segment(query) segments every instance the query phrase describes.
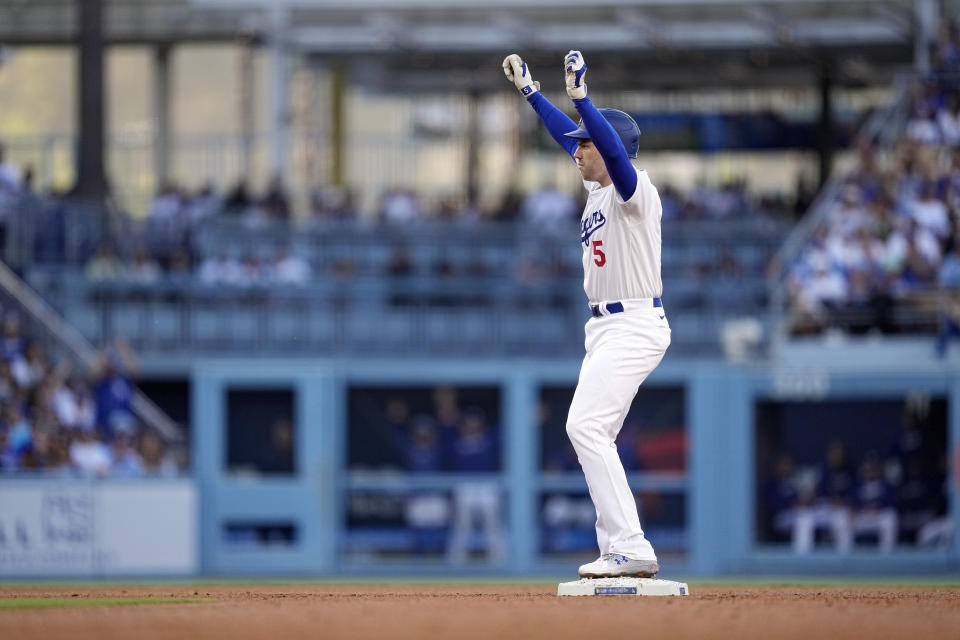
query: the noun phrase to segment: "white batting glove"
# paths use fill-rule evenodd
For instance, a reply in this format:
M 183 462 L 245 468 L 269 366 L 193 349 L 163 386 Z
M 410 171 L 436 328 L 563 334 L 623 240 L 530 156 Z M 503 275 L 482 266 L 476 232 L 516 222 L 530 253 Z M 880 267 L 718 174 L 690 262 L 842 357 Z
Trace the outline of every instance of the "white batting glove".
M 584 79 L 587 68 L 582 55 L 579 51 L 571 50 L 564 58 L 564 66 L 565 72 L 566 88 L 568 95 L 571 99 L 581 99 L 586 97 L 587 93 L 586 85 Z
M 511 54 L 504 59 L 502 66 L 507 79 L 514 83 L 516 87 L 524 97 L 531 95 L 540 89 L 540 84 L 532 79 L 531 71 L 518 54 Z

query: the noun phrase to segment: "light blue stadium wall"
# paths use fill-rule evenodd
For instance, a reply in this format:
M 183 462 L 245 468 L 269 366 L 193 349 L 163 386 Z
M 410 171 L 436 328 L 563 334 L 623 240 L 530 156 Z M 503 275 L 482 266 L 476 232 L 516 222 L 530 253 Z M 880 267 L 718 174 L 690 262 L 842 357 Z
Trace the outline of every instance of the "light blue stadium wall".
M 450 487 L 458 475 L 348 477 L 345 456 L 346 391 L 349 385 L 487 385 L 501 388 L 505 456 L 500 485 L 505 489 L 511 572 L 520 575 L 564 575 L 571 567 L 538 556 L 538 496 L 544 482 L 538 471 L 537 394 L 541 384 L 575 384 L 580 362 L 574 360 L 462 361 L 417 360 L 351 361 L 231 360 L 197 361 L 191 369 L 194 465 L 202 502 L 201 556 L 205 574 L 282 574 L 337 575 L 450 573 L 446 565 L 416 562 L 357 564 L 344 561 L 337 552 L 345 513 L 343 501 L 347 488 Z M 686 421 L 689 436 L 688 473 L 680 482 L 687 490 L 688 553 L 685 561 L 664 568 L 671 575 L 850 573 L 878 574 L 960 572 L 957 544 L 947 552 L 902 550 L 885 557 L 869 550 L 841 559 L 827 550 L 801 559 L 782 549 L 760 547 L 754 543 L 754 403 L 757 399 L 878 398 L 925 392 L 948 397 L 950 460 L 960 444 L 960 368 L 933 364 L 884 371 L 874 363 L 866 370 L 841 357 L 831 365 L 740 366 L 668 359 L 644 385 L 685 385 Z M 298 467 L 302 471 L 295 480 L 232 478 L 224 474 L 225 391 L 236 387 L 296 389 Z M 294 550 L 232 551 L 220 539 L 220 526 L 227 519 L 272 517 L 295 520 L 302 534 Z M 634 490 L 659 488 L 663 481 L 654 474 L 632 474 Z M 952 488 L 951 513 L 958 532 L 960 523 L 956 485 Z M 471 573 L 504 574 L 504 567 L 471 567 Z

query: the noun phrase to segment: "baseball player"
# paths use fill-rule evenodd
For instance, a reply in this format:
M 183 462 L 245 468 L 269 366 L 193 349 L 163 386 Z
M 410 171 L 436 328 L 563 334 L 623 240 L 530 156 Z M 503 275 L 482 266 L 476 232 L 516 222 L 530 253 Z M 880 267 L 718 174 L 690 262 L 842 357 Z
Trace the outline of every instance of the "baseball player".
M 589 99 L 584 78 L 587 66 L 580 51 L 570 51 L 564 58 L 566 90 L 581 118 L 579 126 L 542 96 L 527 64 L 515 53 L 503 60 L 503 71 L 532 106 L 558 144 L 574 159 L 589 195 L 580 224 L 584 287 L 593 317 L 585 325 L 586 353 L 565 428 L 580 461 L 597 514 L 596 527 L 600 558 L 579 568 L 579 576 L 592 578 L 625 576 L 652 577 L 660 570 L 654 550 L 641 528 L 635 501 L 614 443 L 639 386 L 661 361 L 670 342 L 670 330 L 661 300 L 661 206 L 659 195 L 644 170 L 635 168 L 630 160 L 637 157 L 640 131 L 632 117 L 615 109 L 597 109 Z

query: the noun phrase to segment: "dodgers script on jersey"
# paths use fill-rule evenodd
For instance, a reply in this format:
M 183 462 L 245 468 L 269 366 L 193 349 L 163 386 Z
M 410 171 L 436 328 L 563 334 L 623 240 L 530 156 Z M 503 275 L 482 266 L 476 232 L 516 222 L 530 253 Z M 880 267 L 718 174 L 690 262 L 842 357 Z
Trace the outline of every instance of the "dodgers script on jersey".
M 662 293 L 661 266 L 661 224 L 662 210 L 659 195 L 645 171 L 634 167 L 638 174 L 637 189 L 628 201 L 624 202 L 613 185 L 602 187 L 596 182 L 583 181 L 589 195 L 581 222 L 581 243 L 583 251 L 584 289 L 591 305 L 615 301 L 660 297 Z

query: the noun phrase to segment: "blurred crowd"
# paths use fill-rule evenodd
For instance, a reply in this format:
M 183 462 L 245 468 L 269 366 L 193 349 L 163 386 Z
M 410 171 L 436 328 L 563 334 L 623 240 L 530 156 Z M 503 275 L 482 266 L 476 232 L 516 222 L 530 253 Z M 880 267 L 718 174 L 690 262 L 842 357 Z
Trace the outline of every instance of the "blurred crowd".
M 174 476 L 179 473 L 179 464 L 166 450 L 162 438 L 151 429 L 143 428 L 136 419 L 131 406 L 137 367 L 135 356 L 123 341 L 117 341 L 101 350 L 90 371 L 83 371 L 68 358 L 53 363 L 41 342 L 27 339 L 22 329 L 20 315 L 13 310 L 2 314 L 2 333 L 0 337 L 0 473 L 27 471 L 66 477 L 121 477 Z
M 471 224 L 486 221 L 534 225 L 540 233 L 575 236 L 575 226 L 583 205 L 583 193 L 572 195 L 551 186 L 526 193 L 512 188 L 497 201 L 480 205 L 455 196 L 434 199 L 405 188 L 387 189 L 373 213 L 360 211 L 350 189 L 326 184 L 309 193 L 308 210 L 294 215 L 293 197 L 280 177 L 274 177 L 261 193 L 255 193 L 244 179 L 223 193 L 209 184 L 193 191 L 170 183 L 158 189 L 143 220 L 115 211 L 90 224 L 85 220 L 82 229 L 70 228 L 77 215 L 62 196 L 38 193 L 33 186 L 33 171 L 6 160 L 0 141 L 0 234 L 15 226 L 15 216 L 26 216 L 28 225 L 17 227 L 19 259 L 29 252 L 29 263 L 62 265 L 66 263 L 83 264 L 89 280 L 139 285 L 196 283 L 242 287 L 280 285 L 303 286 L 315 277 L 343 278 L 359 273 L 398 276 L 427 273 L 439 276 L 489 275 L 503 267 L 477 255 L 464 262 L 441 257 L 421 265 L 401 240 L 395 241 L 390 258 L 378 274 L 362 263 L 364 256 L 349 256 L 324 264 L 315 263 L 290 241 L 286 247 L 260 246 L 255 250 L 220 249 L 224 245 L 206 240 L 225 224 L 251 239 L 288 222 L 294 226 L 290 239 L 327 221 L 353 221 L 365 228 L 372 223 L 402 229 L 421 221 L 444 221 Z M 753 198 L 744 181 L 732 181 L 714 188 L 702 184 L 684 194 L 667 184 L 659 185 L 665 219 L 679 221 L 793 217 L 795 203 L 779 197 Z M 565 265 L 537 262 L 535 250 L 511 263 L 520 282 L 553 275 L 570 275 L 574 272 Z
M 223 291 L 250 289 L 303 288 L 322 282 L 336 282 L 359 276 L 398 278 L 426 277 L 443 282 L 458 278 L 492 278 L 527 286 L 555 279 L 580 278 L 581 270 L 574 243 L 551 242 L 546 249 L 536 241 L 537 234 L 574 238 L 581 203 L 552 188 L 523 196 L 507 194 L 507 202 L 493 220 L 511 220 L 537 227 L 528 240 L 511 235 L 510 246 L 494 243 L 466 246 L 462 249 L 430 245 L 429 236 L 408 239 L 403 221 L 439 218 L 437 212 L 424 213 L 413 193 L 395 190 L 385 196 L 381 219 L 386 229 L 395 226 L 399 233 L 384 233 L 371 238 L 361 234 L 350 250 L 320 244 L 328 231 L 311 225 L 317 218 L 296 219 L 293 229 L 265 236 L 254 220 L 285 219 L 290 215 L 286 197 L 278 183 L 263 199 L 251 201 L 240 186 L 226 199 L 206 188 L 191 197 L 172 187 L 159 192 L 140 230 L 132 229 L 116 239 L 102 239 L 82 253 L 84 274 L 90 283 L 118 285 L 146 293 L 159 285 L 170 294 L 187 285 L 218 288 Z M 678 220 L 723 220 L 782 215 L 782 210 L 772 205 L 761 214 L 756 204 L 747 201 L 745 184 L 729 184 L 719 190 L 700 187 L 682 197 L 668 186 L 661 190 L 665 216 Z M 763 260 L 742 260 L 739 251 L 752 248 L 712 244 L 707 252 L 686 250 L 683 275 L 693 281 L 715 278 L 736 279 L 762 273 Z M 58 236 L 56 224 L 43 224 L 34 254 L 46 264 L 62 264 L 65 258 L 49 239 Z M 242 221 L 224 237 L 220 226 L 204 227 L 205 220 L 218 225 L 231 218 Z M 354 213 L 328 206 L 323 214 L 352 219 Z M 399 293 L 389 303 L 401 306 L 415 301 Z M 432 302 L 448 306 L 457 303 L 438 294 Z
M 878 330 L 887 334 L 904 330 L 933 332 L 951 322 L 955 328 L 958 316 L 953 313 L 936 321 L 942 302 L 936 291 L 960 289 L 960 41 L 956 28 L 944 25 L 932 50 L 933 72 L 911 90 L 909 119 L 897 143 L 890 149 L 879 149 L 864 140 L 858 144 L 858 166 L 845 180 L 838 198 L 829 204 L 825 217 L 814 230 L 810 241 L 790 271 L 788 284 L 791 302 L 793 332 L 811 335 L 834 327 L 855 333 Z M 894 314 L 894 308 L 905 306 L 926 312 L 933 321 Z
M 922 415 L 908 407 L 904 411 L 901 429 L 886 451 L 868 450 L 859 461 L 851 460 L 847 446 L 840 440 L 831 441 L 820 465 L 798 466 L 789 452 L 781 452 L 776 458 L 766 484 L 764 497 L 770 520 L 767 524 L 777 537 L 788 537 L 796 553 L 804 554 L 811 552 L 819 538 L 826 536 L 839 553 L 848 553 L 859 539 L 873 539 L 881 551 L 890 553 L 897 544 L 909 544 L 924 547 L 947 547 L 951 540 L 951 526 L 948 513 L 949 481 L 944 443 L 936 441 Z

